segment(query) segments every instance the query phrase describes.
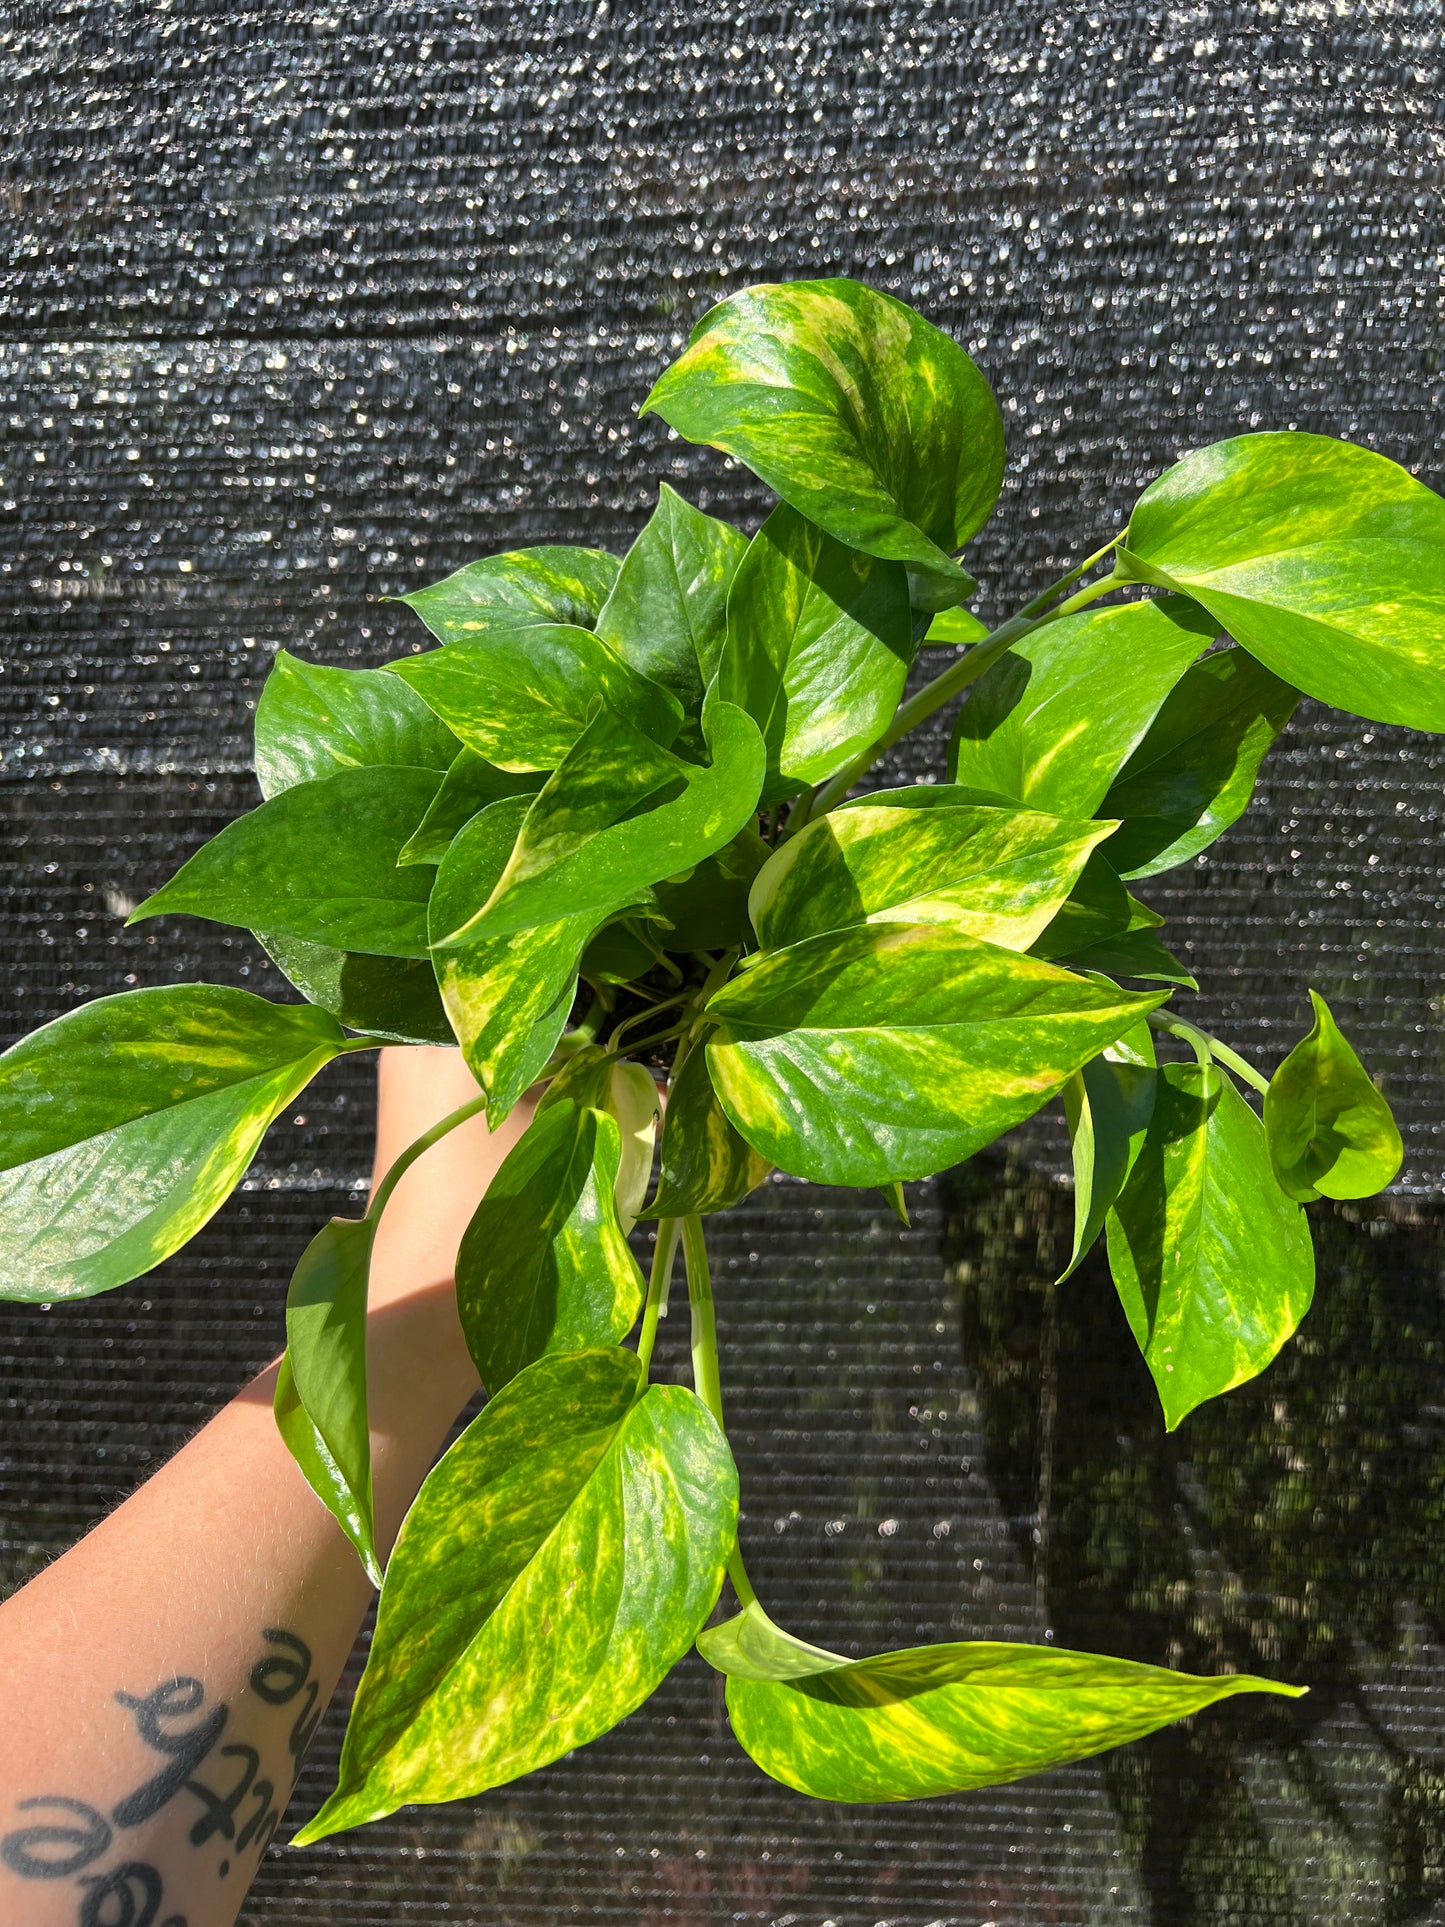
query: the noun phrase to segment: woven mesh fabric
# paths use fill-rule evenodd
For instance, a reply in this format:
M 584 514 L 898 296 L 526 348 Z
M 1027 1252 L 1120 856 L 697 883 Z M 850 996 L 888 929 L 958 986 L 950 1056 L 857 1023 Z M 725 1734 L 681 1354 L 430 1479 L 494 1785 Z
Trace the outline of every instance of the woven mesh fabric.
M 1445 483 L 1440 317 L 1445 117 L 1439 9 L 1424 0 L 1270 0 L 1261 6 L 1008 3 L 373 6 L 55 1 L 0 10 L 3 162 L 0 749 L 7 1037 L 134 980 L 280 984 L 250 938 L 179 921 L 122 932 L 127 907 L 253 798 L 247 717 L 274 648 L 363 665 L 414 642 L 393 595 L 486 550 L 547 538 L 622 545 L 643 521 L 658 478 L 752 527 L 764 502 L 748 476 L 634 411 L 707 302 L 751 279 L 843 271 L 894 290 L 968 343 L 1001 394 L 1012 460 L 1000 511 L 971 551 L 986 614 L 1005 612 L 1118 527 L 1140 485 L 1186 448 L 1251 425 L 1346 433 Z M 974 1923 L 1423 1923 L 1445 1919 L 1445 1671 L 1441 1555 L 1445 1063 L 1439 1047 L 1439 743 L 1303 707 L 1242 825 L 1198 864 L 1148 889 L 1204 983 L 1203 1021 L 1268 1064 L 1305 1023 L 1305 984 L 1322 989 L 1398 1107 L 1408 1160 L 1390 1200 L 1320 1220 L 1320 1289 L 1302 1340 L 1261 1383 L 1200 1414 L 1169 1441 L 1099 1261 L 1051 1294 L 1071 1211 L 1047 1128 L 916 1191 L 906 1234 L 872 1197 L 773 1183 L 718 1229 L 719 1289 L 751 1562 L 779 1619 L 848 1651 L 950 1636 L 1042 1637 L 1196 1667 L 1273 1671 L 1316 1689 L 1298 1707 L 1241 1701 L 1117 1756 L 990 1793 L 893 1810 L 813 1807 L 757 1776 L 729 1738 L 716 1682 L 696 1659 L 609 1739 L 510 1790 L 267 1861 L 244 1918 L 321 1927 L 468 1921 L 972 1927 Z M 189 1251 L 129 1289 L 66 1309 L 0 1308 L 0 1590 L 18 1583 L 127 1491 L 276 1349 L 288 1270 L 311 1229 L 354 1196 L 369 1159 L 369 1073 L 354 1062 L 330 1070 L 277 1128 L 239 1195 Z M 340 1735 L 335 1711 L 308 1763 L 296 1811 L 324 1793 Z M 895 773 L 938 771 L 941 737 L 922 731 Z M 661 1365 L 682 1374 L 681 1335 L 669 1321 Z

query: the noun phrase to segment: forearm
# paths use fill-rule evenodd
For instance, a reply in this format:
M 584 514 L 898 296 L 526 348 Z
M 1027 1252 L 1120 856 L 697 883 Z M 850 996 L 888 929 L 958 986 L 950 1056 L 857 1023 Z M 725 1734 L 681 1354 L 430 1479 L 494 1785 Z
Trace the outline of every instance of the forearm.
M 370 1591 L 353 1551 L 292 1462 L 273 1424 L 273 1365 L 87 1539 L 0 1608 L 0 1918 L 47 1927 L 229 1926 L 284 1807 L 301 1757 L 349 1652 Z M 450 1274 L 460 1228 L 516 1127 L 498 1141 L 469 1126 L 424 1157 L 398 1188 L 378 1236 L 368 1348 L 378 1540 L 386 1547 L 475 1380 L 457 1326 Z M 391 1062 L 391 1102 L 380 1106 L 377 1169 L 465 1093 L 452 1058 L 424 1081 Z

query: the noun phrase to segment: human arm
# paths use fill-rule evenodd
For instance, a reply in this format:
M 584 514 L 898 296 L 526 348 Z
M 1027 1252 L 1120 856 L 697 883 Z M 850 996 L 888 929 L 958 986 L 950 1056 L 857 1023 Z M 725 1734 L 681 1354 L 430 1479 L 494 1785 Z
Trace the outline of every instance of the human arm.
M 124 1504 L 0 1609 L 0 1920 L 53 1927 L 230 1927 L 287 1801 L 300 1759 L 349 1653 L 371 1590 L 352 1549 L 301 1476 L 275 1428 L 273 1363 Z M 385 1551 L 456 1415 L 478 1383 L 457 1322 L 451 1276 L 460 1235 L 492 1174 L 531 1116 L 525 1102 L 495 1135 L 476 1117 L 441 1140 L 402 1178 L 380 1222 L 372 1269 L 367 1359 L 378 1545 Z M 409 1049 L 381 1053 L 375 1176 L 425 1129 L 477 1093 L 457 1051 Z

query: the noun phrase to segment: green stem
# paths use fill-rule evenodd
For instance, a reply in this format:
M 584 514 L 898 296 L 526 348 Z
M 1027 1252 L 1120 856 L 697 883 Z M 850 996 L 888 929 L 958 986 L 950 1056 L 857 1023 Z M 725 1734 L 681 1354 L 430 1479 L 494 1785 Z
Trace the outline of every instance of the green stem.
M 1023 611 L 1008 620 L 898 707 L 890 726 L 874 744 L 820 788 L 815 797 L 812 815 L 817 816 L 831 810 L 890 747 L 978 678 L 1013 645 L 1028 634 L 1088 605 L 1119 584 L 1113 573 L 1077 593 L 1045 614 L 1031 615 Z M 1058 584 L 1045 595 L 1057 592 Z
M 682 1228 L 682 1220 L 675 1218 L 659 1220 L 656 1230 L 656 1242 L 650 1272 L 642 1323 L 639 1333 L 637 1353 L 645 1379 L 649 1371 L 659 1322 L 667 1295 Z
M 690 1213 L 682 1222 L 683 1246 L 691 1313 L 691 1353 L 695 1392 L 717 1423 L 720 1430 L 725 1430 L 722 1401 L 714 1301 L 704 1233 L 699 1216 Z M 746 1570 L 739 1546 L 735 1544 L 727 1570 L 742 1608 L 757 1604 L 757 1595 Z
M 1017 613 L 1022 616 L 1032 617 L 1043 612 L 1056 596 L 1087 574 L 1115 550 L 1124 539 L 1124 531 L 1118 535 L 1035 597 Z
M 420 1136 L 398 1156 L 376 1188 L 369 1202 L 366 1217 L 372 1220 L 379 1219 L 391 1195 L 406 1172 L 427 1150 L 460 1125 L 487 1108 L 486 1094 L 480 1094 L 457 1108 Z
M 619 1048 L 621 1039 L 629 1029 L 636 1027 L 661 1012 L 688 1001 L 693 992 L 689 989 L 657 1001 L 618 1024 L 611 1033 L 608 1040 L 608 1052 L 616 1052 Z
M 1201 1064 L 1206 1064 L 1212 1059 L 1224 1064 L 1261 1095 L 1268 1094 L 1269 1080 L 1243 1057 L 1209 1033 L 1181 1019 L 1154 1012 L 1149 1014 L 1148 1023 L 1159 1031 L 1176 1036 L 1190 1045 Z

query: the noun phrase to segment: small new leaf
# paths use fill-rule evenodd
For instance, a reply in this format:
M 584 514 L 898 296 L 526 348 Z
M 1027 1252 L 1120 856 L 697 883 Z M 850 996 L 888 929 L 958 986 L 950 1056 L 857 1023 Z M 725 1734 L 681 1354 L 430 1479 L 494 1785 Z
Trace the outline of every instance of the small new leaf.
M 1314 1023 L 1309 1033 L 1291 1051 L 1273 1075 L 1264 1104 L 1264 1121 L 1271 1164 L 1280 1186 L 1290 1198 L 1305 1202 L 1319 1196 L 1345 1200 L 1371 1196 L 1387 1187 L 1399 1171 L 1403 1157 L 1402 1140 L 1389 1107 L 1336 1024 L 1324 999 L 1311 989 Z
M 772 1167 L 739 1134 L 719 1102 L 707 1070 L 704 1052 L 696 1048 L 686 1059 L 670 1090 L 663 1130 L 660 1189 L 646 1216 L 653 1219 L 707 1214 L 729 1209 L 762 1183 Z

